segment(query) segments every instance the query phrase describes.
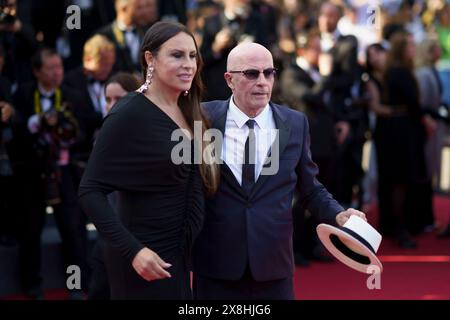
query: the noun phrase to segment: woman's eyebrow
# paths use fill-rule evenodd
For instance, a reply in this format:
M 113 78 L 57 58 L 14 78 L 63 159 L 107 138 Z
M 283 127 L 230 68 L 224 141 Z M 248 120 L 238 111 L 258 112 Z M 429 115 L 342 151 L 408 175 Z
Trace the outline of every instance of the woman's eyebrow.
M 181 49 L 173 48 L 174 49 L 169 49 L 169 51 L 173 53 L 173 52 L 182 53 L 188 52 L 191 53 L 197 53 L 197 50 L 192 50 L 190 51 Z

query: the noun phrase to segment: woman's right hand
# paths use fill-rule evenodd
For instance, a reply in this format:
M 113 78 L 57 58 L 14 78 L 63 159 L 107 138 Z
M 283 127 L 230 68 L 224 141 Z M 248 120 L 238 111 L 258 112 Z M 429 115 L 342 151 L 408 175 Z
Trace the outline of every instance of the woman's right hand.
M 144 248 L 139 251 L 135 257 L 132 262 L 132 266 L 141 277 L 148 281 L 167 278 L 171 277 L 170 273 L 163 269 L 171 268 L 171 264 L 167 263 L 160 258 L 156 253 L 148 248 Z

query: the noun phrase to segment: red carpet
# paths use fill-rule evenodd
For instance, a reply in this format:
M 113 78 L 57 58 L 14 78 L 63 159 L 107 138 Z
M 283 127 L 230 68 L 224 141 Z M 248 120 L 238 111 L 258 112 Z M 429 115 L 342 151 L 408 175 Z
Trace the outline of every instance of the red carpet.
M 394 243 L 388 239 L 384 239 L 378 252 L 378 256 L 383 264 L 384 269 L 381 275 L 380 289 L 369 290 L 367 286 L 368 275 L 353 270 L 339 262 L 325 263 L 313 263 L 307 268 L 296 268 L 295 285 L 296 299 L 301 300 L 393 300 L 427 300 L 431 299 L 440 300 L 450 300 L 450 238 L 438 239 L 434 233 L 428 233 L 418 237 L 418 248 L 414 250 L 406 250 L 396 247 Z M 450 222 L 450 197 L 435 197 L 435 212 L 437 225 L 442 228 Z M 52 300 L 63 300 L 69 298 L 66 290 L 54 290 L 45 292 L 45 299 Z M 377 225 L 377 212 L 368 212 L 369 223 Z M 12 296 L 6 300 L 23 300 L 24 296 Z
M 312 263 L 309 268 L 297 268 L 295 276 L 296 299 L 301 300 L 321 299 L 352 300 L 374 300 L 385 299 L 416 300 L 429 299 L 450 300 L 450 238 L 438 239 L 434 233 L 428 233 L 418 237 L 418 249 L 408 250 L 397 248 L 394 243 L 388 239 L 384 239 L 377 254 L 383 264 L 384 269 L 381 275 L 380 289 L 368 290 L 367 281 L 369 276 L 353 270 L 339 262 L 327 263 Z M 436 197 L 435 202 L 436 221 L 439 227 L 444 227 L 450 220 L 450 197 Z M 368 216 L 370 222 L 376 225 L 375 214 Z

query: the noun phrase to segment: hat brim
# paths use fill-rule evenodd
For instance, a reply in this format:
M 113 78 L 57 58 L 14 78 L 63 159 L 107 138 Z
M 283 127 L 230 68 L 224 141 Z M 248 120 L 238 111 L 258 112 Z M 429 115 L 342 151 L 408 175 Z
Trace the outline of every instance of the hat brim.
M 381 274 L 383 267 L 379 259 L 377 258 L 375 253 L 359 240 L 343 230 L 327 224 L 321 224 L 317 226 L 317 233 L 321 241 L 328 251 L 337 259 L 349 267 L 363 273 L 372 274 L 374 270 L 372 266 L 377 266 L 379 271 Z

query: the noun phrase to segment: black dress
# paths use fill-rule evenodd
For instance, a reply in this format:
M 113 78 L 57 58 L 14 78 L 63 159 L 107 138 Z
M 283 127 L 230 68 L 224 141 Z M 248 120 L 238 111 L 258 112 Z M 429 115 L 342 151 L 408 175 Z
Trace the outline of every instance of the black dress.
M 196 165 L 184 163 L 176 165 L 171 160 L 172 149 L 181 141 L 171 141 L 172 132 L 179 128 L 175 122 L 142 94 L 133 92 L 119 101 L 105 119 L 80 185 L 79 197 L 83 210 L 91 219 L 106 242 L 105 259 L 111 290 L 111 299 L 191 299 L 189 268 L 189 262 L 191 245 L 202 224 L 204 200 L 200 174 Z M 138 275 L 132 266 L 132 262 L 136 254 L 145 246 L 154 251 L 165 261 L 173 265 L 168 270 L 172 278 L 152 281 L 146 281 Z M 107 201 L 107 194 L 117 190 L 117 206 L 114 211 Z M 192 142 L 188 141 L 188 145 L 192 146 Z
M 384 118 L 378 118 L 375 136 L 377 142 L 378 162 L 379 170 L 381 174 L 395 183 L 406 183 L 408 184 L 423 180 L 426 176 L 424 154 L 425 131 L 421 121 L 421 115 L 419 103 L 419 94 L 416 81 L 413 76 L 406 68 L 398 67 L 393 67 L 386 71 L 385 84 L 385 88 L 387 91 L 387 98 L 383 101 L 395 111 L 399 108 L 405 109 L 406 113 L 401 115 Z
M 415 231 L 427 204 L 424 200 L 424 194 L 415 194 L 417 189 L 426 178 L 425 153 L 424 154 L 425 132 L 421 120 L 421 115 L 419 103 L 419 91 L 413 75 L 408 69 L 401 67 L 391 67 L 386 73 L 384 86 L 377 83 L 380 93 L 384 98 L 383 103 L 390 106 L 393 111 L 402 111 L 390 117 L 378 117 L 374 137 L 376 146 L 379 182 L 378 188 L 379 192 L 380 226 L 384 235 L 398 235 L 400 229 L 408 227 L 410 231 Z M 395 217 L 399 214 L 394 207 L 394 203 L 399 200 L 394 196 L 393 191 L 395 186 L 405 186 L 406 196 L 401 213 L 405 222 L 398 222 Z

